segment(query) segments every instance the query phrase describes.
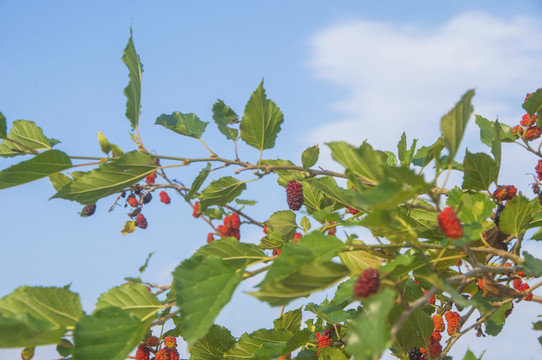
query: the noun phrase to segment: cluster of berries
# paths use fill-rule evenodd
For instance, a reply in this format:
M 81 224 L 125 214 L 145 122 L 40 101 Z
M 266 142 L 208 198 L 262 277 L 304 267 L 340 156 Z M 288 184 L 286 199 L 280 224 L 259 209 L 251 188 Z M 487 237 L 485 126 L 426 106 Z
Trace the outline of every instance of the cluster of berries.
M 241 224 L 239 215 L 237 213 L 233 213 L 233 214 L 225 216 L 223 219 L 223 225 L 218 225 L 217 230 L 222 238 L 231 236 L 237 238 L 235 239 L 240 240 L 240 224 Z
M 439 213 L 438 218 L 439 225 L 441 229 L 448 238 L 455 239 L 461 238 L 463 236 L 463 232 L 460 220 L 457 217 L 451 207 L 447 207 Z
M 159 349 L 160 340 L 156 337 L 152 335 L 146 342 L 139 345 L 137 349 L 135 359 L 138 360 L 179 360 L 179 354 L 177 350 L 177 346 L 176 339 L 171 336 L 167 336 L 162 343 L 163 347 Z M 155 356 L 151 359 L 150 358 L 151 351 Z
M 512 185 L 507 185 L 509 186 L 500 186 L 495 190 L 493 194 L 493 198 L 497 201 L 501 202 L 503 201 L 510 200 L 516 196 L 517 195 L 517 191 L 516 187 Z
M 524 114 L 520 123 L 521 124 L 512 128 L 512 134 L 518 138 L 520 137 L 527 141 L 531 141 L 539 138 L 542 134 L 542 129 L 536 125 L 536 115 Z M 527 94 L 525 101 L 528 99 L 530 94 Z
M 366 298 L 373 294 L 377 293 L 379 289 L 380 284 L 379 271 L 373 268 L 368 268 L 362 273 L 356 282 L 354 286 L 354 295 L 361 298 Z
M 523 283 L 521 278 L 520 277 L 524 277 L 525 275 L 523 271 L 521 271 L 517 273 L 518 277 L 514 278 L 513 283 L 513 287 L 518 291 L 523 293 L 530 289 L 529 285 L 527 283 Z M 524 297 L 524 300 L 529 301 L 531 301 L 533 297 L 533 293 L 531 292 Z
M 291 210 L 296 211 L 300 209 L 303 204 L 304 200 L 302 186 L 300 183 L 292 179 L 288 182 L 286 187 L 287 201 L 288 205 Z
M 318 349 L 330 346 L 331 343 L 330 332 L 331 331 L 327 330 L 322 334 L 321 334 L 318 332 L 315 333 L 316 338 L 318 343 Z

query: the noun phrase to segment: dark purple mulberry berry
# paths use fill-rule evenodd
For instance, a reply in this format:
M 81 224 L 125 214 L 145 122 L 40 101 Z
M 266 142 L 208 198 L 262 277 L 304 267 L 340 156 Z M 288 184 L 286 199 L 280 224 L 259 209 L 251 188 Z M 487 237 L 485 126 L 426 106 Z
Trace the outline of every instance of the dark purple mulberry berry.
M 287 185 L 286 188 L 287 199 L 288 205 L 290 209 L 296 211 L 300 209 L 303 204 L 304 200 L 303 196 L 302 185 L 298 182 L 294 180 L 290 180 Z
M 354 288 L 354 295 L 361 298 L 366 298 L 373 294 L 377 293 L 380 285 L 379 273 L 376 269 L 372 268 L 368 268 L 362 273 L 356 282 Z
M 150 192 L 146 194 L 143 198 L 142 202 L 143 204 L 147 204 L 152 200 L 152 196 Z
M 412 347 L 409 351 L 408 354 L 409 360 L 419 360 L 422 358 L 423 354 L 420 349 L 416 347 Z
M 83 209 L 82 216 L 86 217 L 90 216 L 94 214 L 96 209 L 96 204 L 88 204 L 90 205 L 86 205 Z
M 141 213 L 137 215 L 135 223 L 137 227 L 141 228 L 142 229 L 146 229 L 148 225 L 147 221 L 143 214 L 141 214 Z

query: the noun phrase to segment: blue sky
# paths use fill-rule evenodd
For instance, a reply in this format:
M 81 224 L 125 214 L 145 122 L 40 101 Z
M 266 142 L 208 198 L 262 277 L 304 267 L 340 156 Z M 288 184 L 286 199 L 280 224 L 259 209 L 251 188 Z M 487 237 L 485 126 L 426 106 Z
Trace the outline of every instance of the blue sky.
M 203 121 L 211 121 L 211 105 L 220 98 L 241 115 L 250 94 L 264 78 L 267 94 L 282 110 L 286 118 L 274 149 L 265 151 L 265 157 L 289 159 L 299 163 L 302 150 L 318 142 L 323 151 L 320 166 L 335 168 L 324 148 L 327 140 L 345 140 L 357 145 L 366 139 L 380 149 L 393 150 L 403 130 L 426 146 L 438 136 L 439 120 L 467 89 L 475 88 L 474 112 L 515 126 L 522 114 L 520 105 L 526 92 L 541 87 L 542 27 L 539 22 L 542 6 L 536 1 L 461 1 L 445 2 L 423 1 L 343 1 L 205 2 L 165 1 L 151 5 L 142 1 L 93 2 L 53 1 L 0 1 L 0 110 L 10 123 L 18 118 L 35 121 L 47 135 L 63 141 L 56 147 L 72 155 L 100 156 L 96 135 L 99 130 L 125 150 L 133 149 L 122 91 L 128 82 L 127 70 L 120 59 L 132 25 L 135 45 L 144 67 L 141 124 L 142 137 L 147 148 L 161 155 L 200 156 L 206 153 L 200 144 L 153 125 L 157 116 L 175 111 L 196 113 Z M 85 310 L 90 313 L 99 294 L 124 282 L 123 277 L 135 275 L 149 252 L 156 251 L 143 280 L 167 283 L 172 269 L 204 243 L 208 228 L 190 216 L 192 210 L 178 197 L 172 196 L 172 205 L 166 206 L 155 200 L 145 211 L 150 228 L 127 236 L 119 234 L 127 215 L 123 208 L 107 213 L 114 199 L 101 199 L 95 216 L 85 219 L 79 218 L 80 204 L 61 200 L 47 200 L 55 191 L 45 179 L 28 185 L 0 191 L 3 206 L 1 243 L 7 255 L 0 265 L 0 297 L 23 285 L 62 286 L 69 283 L 81 296 Z M 240 289 L 216 321 L 230 328 L 235 336 L 270 325 L 279 312 L 242 293 L 251 286 Z M 510 145 L 505 154 L 501 181 L 527 191 L 536 160 Z M 261 199 L 252 212 L 260 221 L 286 206 L 282 189 L 277 187 L 273 177 L 251 186 L 242 198 Z M 507 329 L 502 335 L 509 342 L 519 332 L 527 353 L 540 350 L 528 321 L 540 312 L 539 304 L 521 304 Z M 487 349 L 486 358 L 504 357 L 508 350 L 492 338 L 460 341 L 454 354 L 461 356 L 469 345 L 478 354 Z M 232 155 L 231 147 L 210 123 L 203 140 L 226 157 Z M 487 151 L 477 142 L 478 132 L 472 120 L 464 141 L 470 151 Z M 242 240 L 258 244 L 261 229 L 242 228 Z M 189 184 L 199 168 L 170 173 L 172 177 Z M 257 161 L 255 150 L 241 146 L 241 157 L 249 161 Z M 12 359 L 18 350 L 0 350 L 0 359 Z M 54 359 L 52 349 L 43 349 L 36 358 Z M 535 243 L 528 249 L 539 256 L 542 251 Z M 18 160 L 2 159 L 2 169 Z

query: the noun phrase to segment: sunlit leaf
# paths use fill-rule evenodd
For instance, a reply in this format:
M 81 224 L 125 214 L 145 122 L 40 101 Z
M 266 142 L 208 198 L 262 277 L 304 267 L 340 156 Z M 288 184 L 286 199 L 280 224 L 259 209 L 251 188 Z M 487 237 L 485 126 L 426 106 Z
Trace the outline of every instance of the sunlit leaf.
M 241 137 L 247 144 L 261 151 L 274 147 L 276 138 L 284 119 L 283 113 L 275 103 L 267 98 L 263 85 L 263 79 L 259 86 L 252 94 L 245 108 L 243 118 L 240 125 Z
M 173 112 L 171 115 L 163 114 L 158 117 L 155 124 L 160 125 L 179 134 L 195 138 L 200 139 L 208 123 L 200 120 L 195 114 L 191 113 L 185 114 L 178 112 Z
M 71 159 L 63 152 L 56 150 L 49 150 L 39 154 L 28 160 L 21 162 L 1 171 L 0 172 L 0 189 L 8 188 L 33 181 L 54 174 L 72 167 Z
M 234 123 L 239 120 L 237 114 L 228 106 L 226 106 L 222 100 L 218 100 L 213 106 L 212 110 L 213 112 L 213 119 L 217 125 L 220 132 L 226 136 L 229 139 L 233 141 L 237 141 L 239 135 L 239 131 L 228 126 L 230 123 Z
M 440 124 L 445 146 L 448 148 L 450 161 L 453 160 L 457 152 L 465 131 L 469 119 L 473 111 L 473 108 L 471 104 L 471 100 L 474 95 L 474 90 L 468 90 L 462 97 L 452 110 L 442 117 Z
M 54 145 L 59 143 L 59 141 L 45 137 L 41 128 L 37 126 L 34 122 L 25 120 L 18 120 L 13 122 L 12 127 L 6 137 L 11 140 L 4 139 L 0 145 L 0 157 L 11 157 L 19 155 L 28 154 L 32 153 L 32 151 L 45 150 L 50 150 Z
M 124 90 L 124 94 L 127 98 L 126 109 L 126 116 L 130 122 L 133 130 L 136 126 L 137 128 L 141 109 L 141 83 L 143 67 L 138 54 L 137 54 L 132 37 L 132 29 L 130 29 L 130 37 L 123 54 L 122 60 L 128 68 L 129 72 L 129 82 L 127 86 Z

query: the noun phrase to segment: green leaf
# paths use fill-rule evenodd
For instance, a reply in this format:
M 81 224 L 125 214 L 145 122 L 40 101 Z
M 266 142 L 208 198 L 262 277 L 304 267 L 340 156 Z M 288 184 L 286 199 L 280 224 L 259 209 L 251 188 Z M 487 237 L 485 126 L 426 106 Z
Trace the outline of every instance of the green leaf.
M 478 153 L 472 154 L 467 149 L 464 161 L 464 178 L 462 186 L 464 189 L 479 190 L 488 190 L 491 184 L 496 181 L 499 169 L 499 164 L 487 154 L 483 153 Z
M 0 111 L 0 138 L 5 138 L 7 133 L 7 127 L 6 120 L 3 114 Z
M 229 301 L 234 291 L 243 278 L 244 268 L 236 268 L 221 258 L 214 256 L 204 256 L 194 255 L 183 262 L 173 271 L 174 289 L 182 320 L 181 327 L 184 340 L 191 344 L 205 336 L 219 312 Z
M 84 317 L 76 324 L 74 334 L 74 341 L 73 358 L 80 360 L 102 359 L 115 360 L 120 360 L 125 359 L 128 355 L 139 343 L 147 331 L 150 321 L 144 322 L 131 313 L 116 307 L 107 307 L 97 311 L 89 317 Z
M 267 255 L 260 250 L 257 245 L 239 242 L 238 240 L 233 237 L 225 237 L 227 238 L 218 239 L 211 242 L 205 246 L 200 248 L 195 254 L 203 257 L 214 256 L 221 258 L 223 260 L 229 265 L 237 269 L 243 269 L 247 266 L 267 258 Z
M 435 143 L 430 146 L 426 146 L 419 148 L 414 156 L 412 163 L 417 166 L 424 167 L 428 165 L 432 160 L 440 158 L 440 154 L 444 146 L 442 137 L 439 137 Z
M 111 143 L 111 148 L 113 156 L 116 157 L 120 157 L 124 155 L 124 153 L 120 147 L 116 145 L 112 144 Z
M 58 191 L 68 184 L 73 180 L 68 177 L 68 176 L 62 173 L 58 172 L 58 173 L 51 174 L 50 173 L 49 178 L 55 190 Z
M 259 350 L 263 352 L 270 351 L 274 352 L 285 347 L 287 342 L 291 337 L 292 333 L 285 329 L 277 329 L 271 330 L 265 329 L 261 329 L 249 334 L 243 334 L 234 346 L 224 354 L 224 359 L 256 359 L 260 356 L 265 355 L 261 353 L 258 357 L 256 354 Z M 264 345 L 274 345 L 279 348 L 265 348 Z M 280 353 L 276 357 L 281 355 Z
M 424 260 L 423 255 L 418 253 L 406 252 L 398 256 L 395 259 L 379 269 L 380 272 L 386 274 L 386 273 L 393 277 L 398 279 L 407 274 L 417 269 L 428 265 Z
M 349 269 L 351 274 L 360 274 L 368 268 L 379 268 L 382 264 L 382 259 L 374 255 L 367 251 L 363 250 L 356 250 L 354 251 L 346 251 L 339 253 L 339 257 L 342 263 Z
M 251 294 L 273 306 L 285 305 L 297 298 L 307 296 L 316 291 L 325 289 L 333 285 L 345 277 L 348 273 L 347 269 L 342 265 L 330 262 L 324 263 L 317 261 L 303 264 L 292 274 L 284 278 L 277 278 L 264 284 L 260 287 L 259 291 Z M 277 258 L 281 258 L 282 254 Z
M 200 120 L 195 114 L 191 113 L 185 114 L 178 112 L 173 112 L 171 115 L 163 114 L 158 117 L 155 124 L 160 125 L 179 134 L 195 138 L 200 139 L 208 123 Z
M 538 112 L 539 112 L 542 107 L 542 88 L 541 88 L 530 94 L 528 100 L 523 103 L 523 107 L 528 113 L 532 115 Z
M 511 308 L 511 304 L 507 304 L 502 306 L 498 309 L 488 318 L 484 322 L 486 331 L 485 333 L 492 336 L 497 336 L 502 330 L 504 326 L 506 317 L 505 314 L 506 311 Z
M 358 148 L 356 148 L 344 142 L 332 142 L 327 144 L 331 149 L 333 159 L 340 163 L 347 169 L 351 171 L 356 175 L 369 182 L 376 184 L 384 178 L 384 170 L 385 164 L 383 158 L 378 152 L 373 150 L 371 146 L 365 143 Z
M 54 139 L 50 139 L 44 136 L 42 129 L 35 124 L 34 122 L 25 120 L 18 120 L 13 122 L 12 127 L 7 135 L 0 145 L 0 157 L 11 157 L 19 155 L 28 154 L 40 150 L 50 150 L 58 141 Z
M 95 311 L 112 306 L 120 308 L 124 311 L 128 311 L 143 321 L 144 319 L 152 318 L 151 316 L 161 309 L 162 305 L 154 295 L 148 290 L 144 284 L 139 284 L 127 284 L 116 287 L 101 295 L 98 300 Z
M 125 235 L 134 232 L 136 227 L 135 225 L 135 221 L 131 220 L 127 220 L 122 230 L 120 231 L 122 235 Z
M 307 169 L 315 165 L 318 160 L 319 156 L 319 149 L 318 145 L 316 145 L 306 149 L 302 154 L 302 162 L 303 168 Z
M 284 329 L 288 330 L 292 332 L 296 332 L 300 330 L 301 323 L 302 319 L 302 313 L 301 308 L 295 310 L 289 311 L 285 313 L 279 318 L 273 321 L 274 329 Z
M 525 251 L 522 252 L 522 253 L 525 259 L 525 261 L 522 265 L 524 266 L 526 275 L 529 276 L 533 274 L 537 277 L 541 276 L 542 274 L 542 261 L 534 257 Z
M 184 197 L 187 201 L 193 198 L 194 198 L 194 196 L 200 188 L 210 172 L 211 167 L 210 163 L 207 163 L 206 167 L 201 170 L 193 182 L 189 190 Z
M 213 106 L 212 110 L 213 114 L 213 119 L 217 125 L 220 132 L 226 136 L 226 137 L 234 142 L 238 140 L 239 132 L 237 129 L 233 129 L 227 126 L 230 124 L 238 122 L 239 120 L 237 114 L 228 106 L 226 106 L 222 100 L 218 100 Z
M 481 360 L 483 356 L 483 352 L 482 354 L 479 358 L 475 356 L 473 352 L 469 349 L 468 349 L 464 356 L 463 360 Z
M 481 193 L 471 193 L 465 192 L 456 186 L 448 195 L 447 204 L 454 209 L 460 209 L 456 214 L 463 223 L 482 223 L 492 215 L 495 204 L 488 196 Z M 436 216 L 436 212 L 432 214 Z
M 265 221 L 269 228 L 267 230 L 270 238 L 274 239 L 278 239 L 288 241 L 292 239 L 297 227 L 296 219 L 296 215 L 293 211 L 287 210 L 276 212 L 270 216 L 269 220 Z
M 104 154 L 108 155 L 111 150 L 111 145 L 105 136 L 102 132 L 98 132 L 97 136 L 99 144 L 101 149 Z
M 191 353 L 190 359 L 195 360 L 222 360 L 225 352 L 226 352 L 236 343 L 235 339 L 231 334 L 229 330 L 224 327 L 217 325 L 213 325 L 205 336 L 188 347 L 188 351 Z
M 56 150 L 50 150 L 39 154 L 28 160 L 21 162 L 1 171 L 0 172 L 0 189 L 4 189 L 33 181 L 67 169 L 72 167 L 70 158 L 63 152 Z
M 0 347 L 21 347 L 50 344 L 54 344 L 59 342 L 67 327 L 72 326 L 84 315 L 81 306 L 79 296 L 66 288 L 59 288 L 31 287 L 25 286 L 17 289 L 10 294 L 0 299 L 0 334 Z
M 302 330 L 295 332 L 293 336 L 288 340 L 286 346 L 283 350 L 283 354 L 290 353 L 307 344 L 310 340 L 313 335 L 312 331 L 307 328 L 302 329 Z
M 124 90 L 124 94 L 127 98 L 126 109 L 126 117 L 130 122 L 133 129 L 137 128 L 141 109 L 141 84 L 143 67 L 139 57 L 135 49 L 135 46 L 132 37 L 132 29 L 130 29 L 130 37 L 123 53 L 122 60 L 128 68 L 129 72 L 129 82 L 127 86 Z
M 2 337 L 0 337 L 0 348 L 6 348 L 32 346 L 54 344 L 59 342 L 65 331 L 65 328 L 59 327 L 52 323 L 45 320 L 39 319 L 27 313 L 23 313 L 10 317 L 4 317 L 0 311 L 0 333 L 2 333 Z
M 336 324 L 342 323 L 347 320 L 349 316 L 348 312 L 343 310 L 342 304 L 332 304 L 327 298 L 319 305 L 312 303 L 306 304 L 305 310 L 313 313 L 317 315 L 321 319 L 329 323 Z
M 243 118 L 240 125 L 241 137 L 247 144 L 261 151 L 274 147 L 276 138 L 284 119 L 283 113 L 275 103 L 267 98 L 264 90 L 263 79 L 259 86 L 252 94 L 245 108 Z
M 232 177 L 223 177 L 210 183 L 208 187 L 204 189 L 199 198 L 200 202 L 200 209 L 204 209 L 212 205 L 225 205 L 232 201 L 243 192 L 242 191 L 246 189 L 246 185 L 244 182 L 240 182 L 236 179 Z
M 405 322 L 397 334 L 396 339 L 392 347 L 401 353 L 406 354 L 413 347 L 426 347 L 429 339 L 433 331 L 433 322 L 430 316 L 421 308 L 416 308 Z M 403 313 L 403 307 L 397 306 L 392 310 L 388 319 L 390 327 L 396 322 Z
M 338 348 L 330 347 L 329 346 L 321 349 L 319 355 L 318 354 L 318 359 L 325 360 L 347 360 L 347 358 L 342 350 Z
M 308 232 L 311 228 L 311 223 L 309 219 L 305 216 L 303 216 L 302 221 L 301 219 L 300 224 L 302 228 L 305 232 Z
M 499 224 L 500 228 L 504 233 L 513 235 L 517 238 L 520 234 L 525 232 L 528 224 L 532 217 L 532 205 L 527 198 L 520 194 L 511 200 L 509 200 L 501 215 Z
M 444 143 L 449 152 L 449 158 L 451 162 L 454 159 L 464 134 L 467 123 L 473 111 L 473 108 L 471 104 L 471 100 L 474 95 L 474 90 L 468 90 L 462 97 L 452 110 L 441 119 L 441 130 L 443 137 Z
M 359 318 L 354 320 L 350 330 L 348 334 L 347 351 L 351 353 L 356 360 L 374 360 L 379 359 L 383 351 L 388 348 L 390 340 L 390 329 L 386 320 L 393 306 L 395 296 L 395 292 L 387 288 L 379 293 L 370 297 L 368 303 L 365 307 L 368 313 L 363 313 Z
M 111 162 L 102 165 L 95 169 L 76 178 L 69 184 L 56 193 L 52 198 L 61 198 L 76 201 L 84 205 L 94 203 L 101 198 L 117 193 L 141 180 L 158 168 L 152 155 L 138 151 L 131 151 Z
M 356 282 L 359 276 L 354 276 L 344 282 L 339 284 L 335 293 L 335 295 L 331 301 L 330 300 L 330 305 L 334 306 L 335 305 L 339 305 L 344 308 L 350 302 L 353 297 L 353 290 Z

